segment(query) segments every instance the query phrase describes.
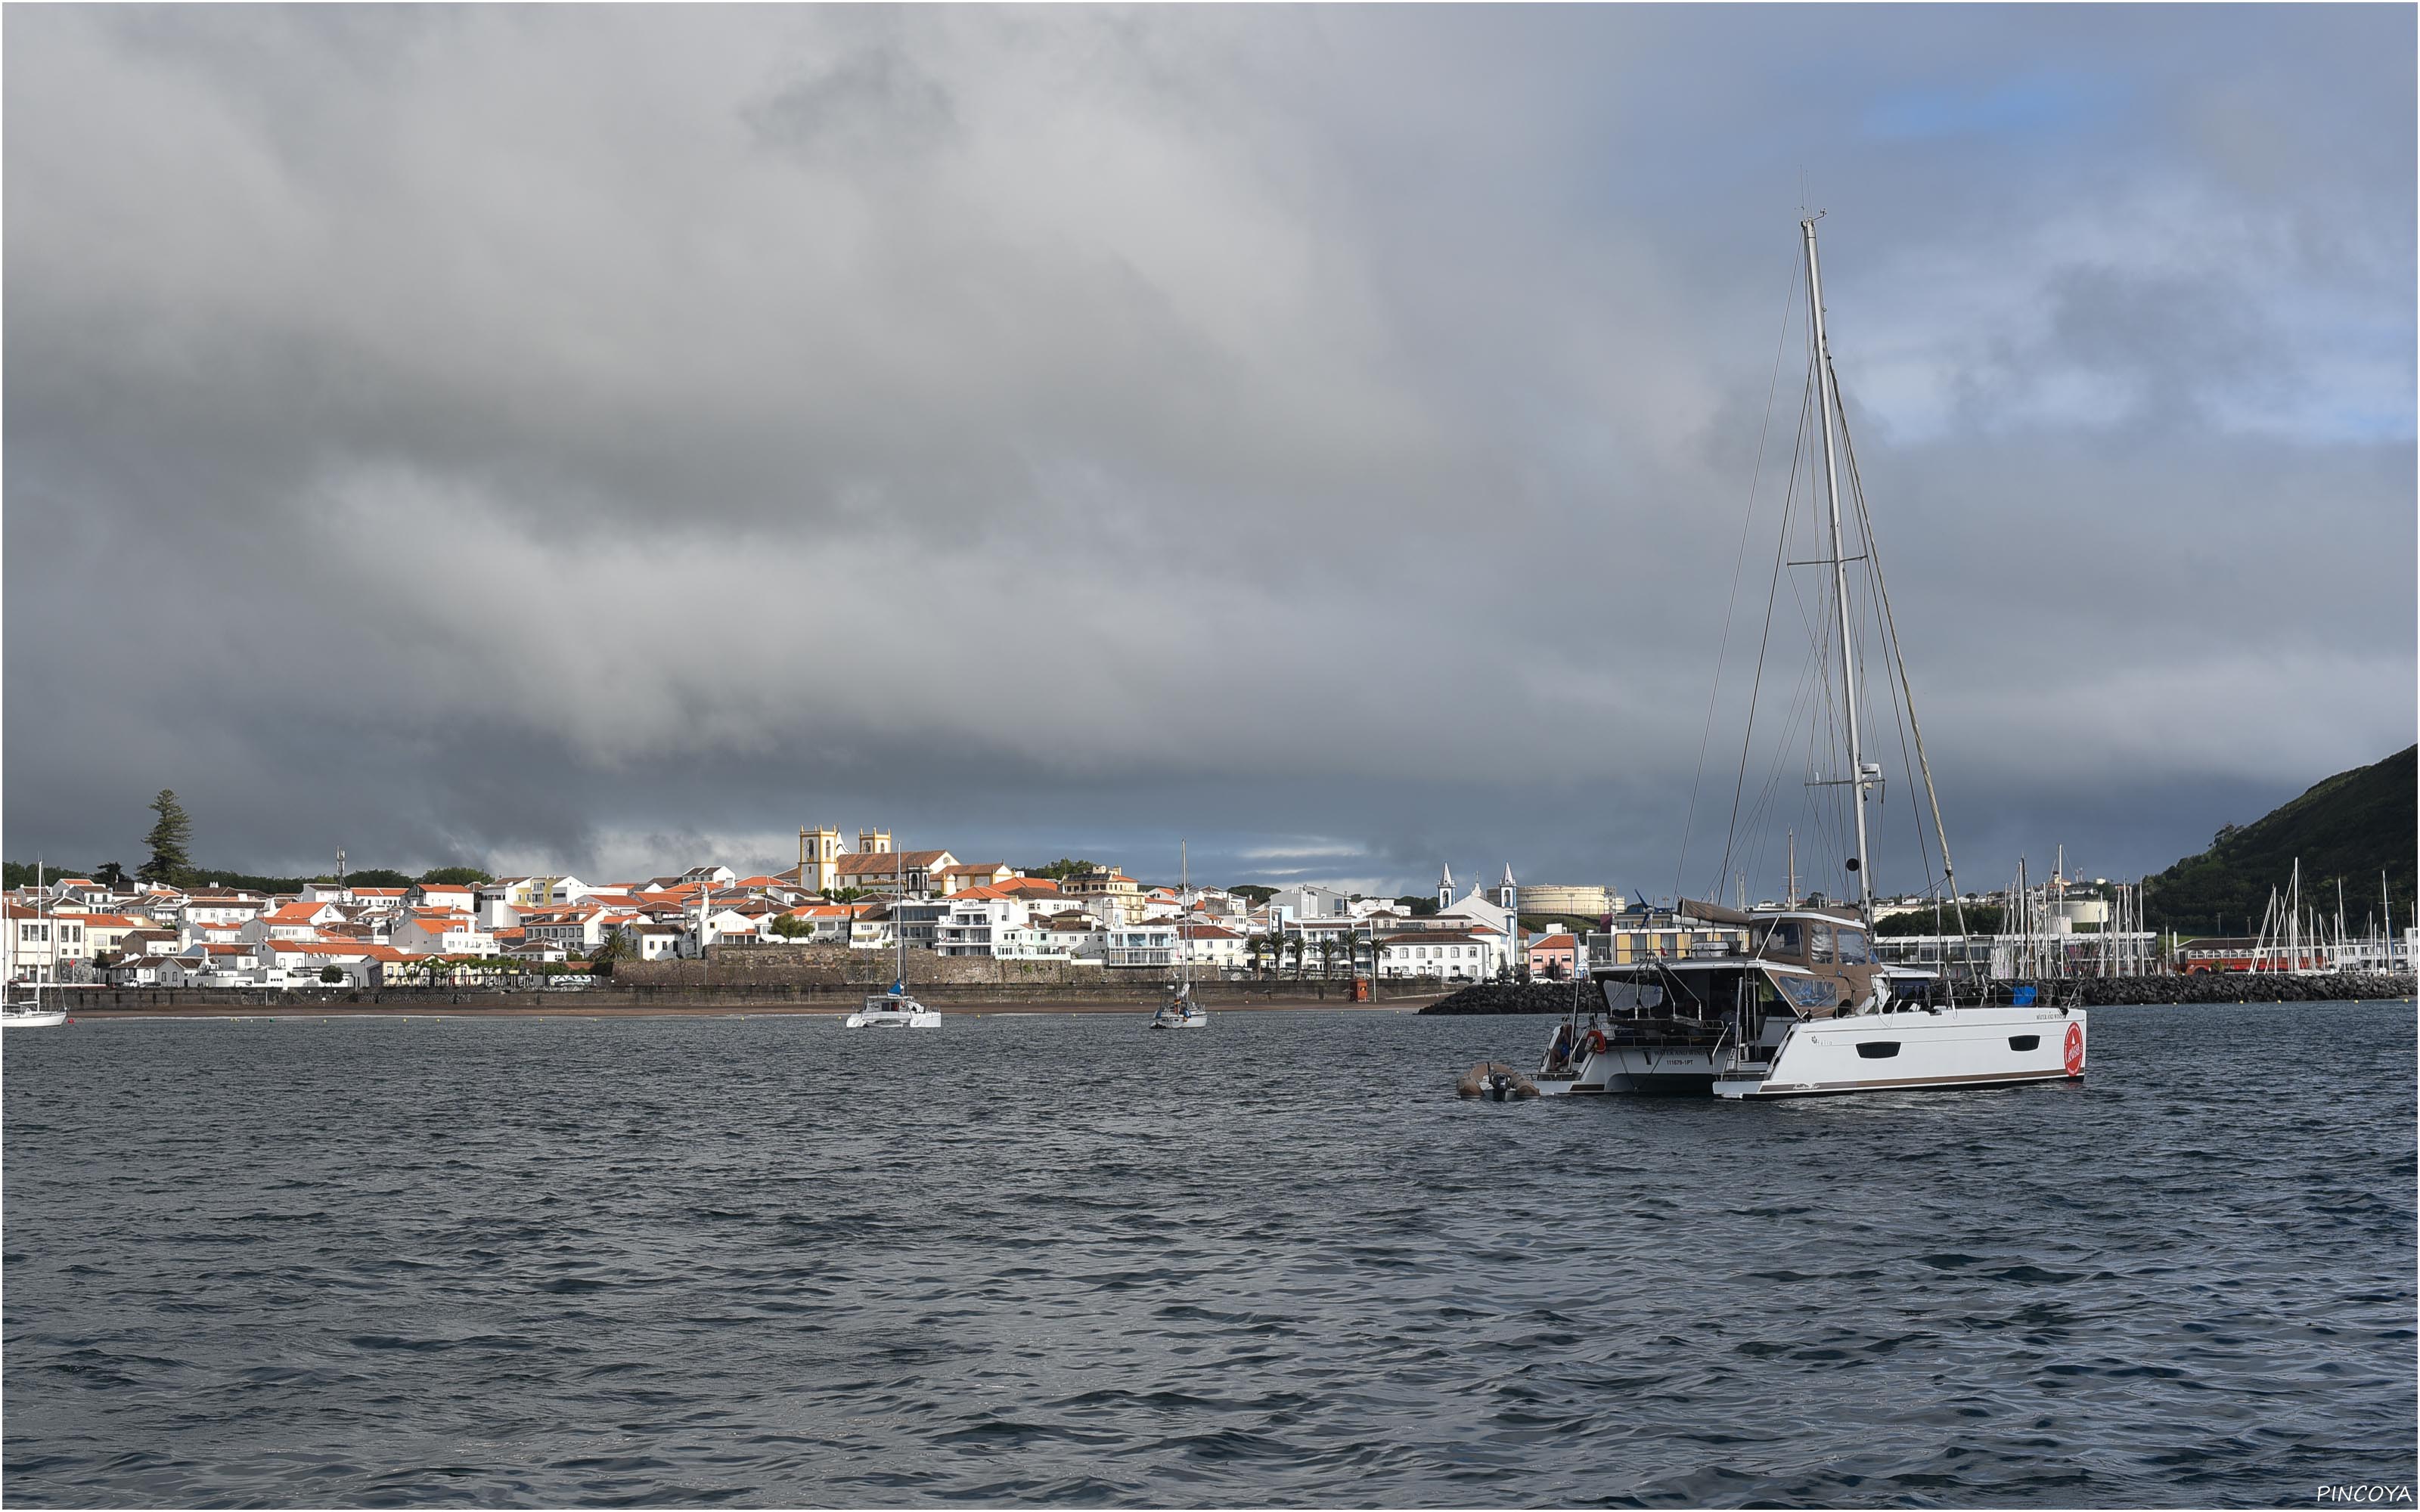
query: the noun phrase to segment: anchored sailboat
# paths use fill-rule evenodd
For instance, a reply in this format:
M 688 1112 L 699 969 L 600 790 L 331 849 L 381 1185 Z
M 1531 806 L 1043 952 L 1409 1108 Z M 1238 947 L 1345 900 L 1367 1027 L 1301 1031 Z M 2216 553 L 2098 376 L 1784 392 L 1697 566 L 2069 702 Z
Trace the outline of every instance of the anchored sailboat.
M 1184 841 L 1180 841 L 1181 873 L 1179 903 L 1179 919 L 1176 933 L 1180 977 L 1170 996 L 1154 1014 L 1147 1026 L 1154 1029 L 1206 1028 L 1209 1016 L 1191 996 L 1190 953 L 1187 944 L 1189 896 L 1189 861 Z
M 938 1028 L 942 1021 L 938 1011 L 921 1003 L 906 989 L 904 852 L 894 849 L 896 876 L 892 918 L 895 946 L 895 980 L 886 993 L 867 995 L 861 1010 L 845 1019 L 844 1027 Z
M 1854 817 L 1854 852 L 1844 862 L 1858 892 L 1854 907 L 1799 902 L 1793 874 L 1787 906 L 1753 912 L 1683 898 L 1675 910 L 1723 940 L 1691 947 L 1684 956 L 1597 964 L 1590 969 L 1603 1003 L 1559 1025 L 1536 1082 L 1544 1093 L 1677 1092 L 1754 1100 L 1890 1088 L 1973 1087 L 2082 1077 L 2086 1062 L 2086 1017 L 2083 1011 L 2035 1004 L 2026 989 L 2006 1003 L 1959 1002 L 1956 989 L 1934 973 L 1880 964 L 1871 946 L 1874 902 L 1866 807 L 1883 774 L 1864 754 L 1847 563 L 1866 560 L 1885 625 L 1889 606 L 1859 497 L 1866 550 L 1856 559 L 1844 550 L 1836 429 L 1847 440 L 1824 327 L 1814 216 L 1801 222 L 1810 320 L 1809 363 L 1821 433 L 1829 556 L 1806 565 L 1824 565 L 1837 612 L 1839 715 L 1848 775 L 1812 784 L 1845 791 Z M 1906 714 L 1941 849 L 1947 896 L 1957 899 L 1939 808 L 1911 703 Z M 1907 688 L 1903 665 L 1894 696 Z
M 63 1010 L 45 1009 L 42 1003 L 43 972 L 37 971 L 31 998 L 0 1004 L 0 1027 L 56 1026 L 64 1023 L 66 1016 Z M 48 974 L 55 975 L 57 952 L 53 941 L 48 895 L 43 876 L 43 865 L 38 861 L 37 889 L 43 899 L 37 916 L 40 918 L 40 935 L 47 947 Z

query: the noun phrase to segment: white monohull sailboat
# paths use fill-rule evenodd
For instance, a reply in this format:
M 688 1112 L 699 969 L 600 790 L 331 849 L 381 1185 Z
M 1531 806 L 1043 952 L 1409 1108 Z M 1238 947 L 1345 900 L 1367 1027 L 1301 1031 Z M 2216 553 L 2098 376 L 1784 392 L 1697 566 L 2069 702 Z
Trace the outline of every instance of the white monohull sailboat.
M 33 983 L 31 999 L 8 1001 L 0 1005 L 0 1027 L 28 1027 L 55 1026 L 64 1023 L 66 1016 L 64 1010 L 46 1008 L 42 1001 L 43 974 L 38 973 Z M 37 863 L 37 890 L 44 899 L 38 913 L 40 923 L 40 933 L 45 942 L 50 942 L 52 927 L 42 864 Z M 54 943 L 50 943 L 46 954 L 50 964 L 47 973 L 55 975 L 57 954 Z
M 898 852 L 896 899 L 892 910 L 895 949 L 894 980 L 886 993 L 867 995 L 861 1009 L 844 1020 L 844 1027 L 939 1028 L 942 1020 L 939 1012 L 917 1000 L 905 986 L 904 852 Z
M 1829 557 L 1797 564 L 1827 567 L 1826 594 L 1838 616 L 1820 615 L 1819 641 L 1837 634 L 1838 714 L 1849 776 L 1811 781 L 1809 787 L 1843 791 L 1854 818 L 1854 851 L 1844 863 L 1858 894 L 1854 906 L 1801 905 L 1793 891 L 1782 908 L 1751 911 L 1682 899 L 1675 911 L 1729 939 L 1723 946 L 1694 946 L 1684 956 L 1598 963 L 1590 970 L 1601 1001 L 1558 1026 L 1535 1083 L 1545 1094 L 1680 1093 L 1748 1100 L 1906 1088 L 1969 1088 L 2081 1078 L 2086 1069 L 2087 1028 L 2083 1010 L 2038 1004 L 2021 988 L 1997 1004 L 1935 972 L 1882 964 L 1871 947 L 1874 908 L 1866 808 L 1883 775 L 1862 749 L 1856 639 L 1849 595 L 1848 563 L 1865 562 L 1885 628 L 1889 611 L 1860 490 L 1855 493 L 1865 548 L 1854 558 L 1843 548 L 1839 470 L 1835 447 L 1848 442 L 1825 332 L 1815 219 L 1801 221 L 1809 323 L 1810 416 L 1820 428 Z M 1943 897 L 1958 906 L 1947 837 L 1911 702 L 1904 706 L 1941 852 Z M 1892 697 L 1911 691 L 1902 663 Z
M 1173 985 L 1170 997 L 1156 1010 L 1146 1026 L 1152 1029 L 1181 1029 L 1207 1027 L 1208 1014 L 1191 995 L 1190 953 L 1186 933 L 1189 925 L 1189 859 L 1182 841 L 1180 844 L 1181 871 L 1177 944 L 1179 980 Z

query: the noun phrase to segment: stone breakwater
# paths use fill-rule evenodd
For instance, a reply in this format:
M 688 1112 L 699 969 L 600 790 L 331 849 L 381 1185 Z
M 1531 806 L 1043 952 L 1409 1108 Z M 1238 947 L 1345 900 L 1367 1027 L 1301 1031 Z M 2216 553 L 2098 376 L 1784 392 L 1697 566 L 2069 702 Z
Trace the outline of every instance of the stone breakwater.
M 1468 986 L 1418 1011 L 1424 1015 L 1567 1014 L 1575 1002 L 1575 982 L 1484 983 Z M 1577 1000 L 1583 1013 L 1603 1002 L 1589 985 L 1578 984 Z
M 2412 974 L 2350 973 L 2318 976 L 2237 973 L 2210 973 L 2179 976 L 2096 979 L 2090 978 L 2043 984 L 2044 991 L 2080 989 L 2084 1006 L 2372 1000 L 2409 998 L 2415 995 Z
M 2079 993 L 2082 1006 L 2373 1000 L 2410 998 L 2415 995 L 2414 976 L 2359 973 L 2316 976 L 2274 974 L 2214 973 L 2179 976 L 2070 980 L 2038 984 L 2048 998 L 2064 1001 L 2070 993 Z M 1470 985 L 1418 1011 L 1433 1015 L 1561 1014 L 1568 1012 L 1574 1000 L 1573 983 L 1488 983 Z M 1596 1005 L 1592 993 L 1582 986 L 1579 998 L 1583 1012 Z

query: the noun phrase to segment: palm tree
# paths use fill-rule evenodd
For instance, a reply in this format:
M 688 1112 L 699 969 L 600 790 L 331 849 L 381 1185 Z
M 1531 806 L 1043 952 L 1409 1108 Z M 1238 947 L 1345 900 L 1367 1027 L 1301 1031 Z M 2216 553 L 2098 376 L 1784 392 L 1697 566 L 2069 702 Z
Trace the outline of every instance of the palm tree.
M 1318 951 L 1322 964 L 1321 980 L 1324 983 L 1332 979 L 1334 962 L 1339 952 L 1340 941 L 1337 933 L 1331 931 L 1324 933 L 1318 944 Z
M 618 925 L 606 930 L 601 943 L 594 953 L 593 964 L 607 966 L 610 974 L 611 964 L 633 957 L 635 950 L 630 935 Z

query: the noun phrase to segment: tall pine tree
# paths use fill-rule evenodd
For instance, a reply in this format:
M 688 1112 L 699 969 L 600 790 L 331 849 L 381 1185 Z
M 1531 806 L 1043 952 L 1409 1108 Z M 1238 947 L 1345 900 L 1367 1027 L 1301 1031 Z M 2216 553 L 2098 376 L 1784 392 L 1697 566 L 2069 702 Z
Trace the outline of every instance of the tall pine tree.
M 151 856 L 136 872 L 140 879 L 165 885 L 175 883 L 191 870 L 187 848 L 190 838 L 190 821 L 172 790 L 163 789 L 149 806 L 158 817 L 146 841 Z

